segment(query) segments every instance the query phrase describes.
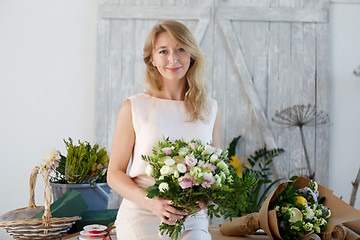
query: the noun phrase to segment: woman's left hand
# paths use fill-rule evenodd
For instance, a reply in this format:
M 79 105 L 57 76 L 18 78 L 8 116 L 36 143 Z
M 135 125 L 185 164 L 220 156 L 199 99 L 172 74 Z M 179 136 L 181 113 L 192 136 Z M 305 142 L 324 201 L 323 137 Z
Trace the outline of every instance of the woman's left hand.
M 189 217 L 188 216 L 194 213 L 198 212 L 202 210 L 205 210 L 206 209 L 209 204 L 210 206 L 210 202 L 208 202 L 204 203 L 199 201 L 195 203 L 199 204 L 198 205 L 195 209 L 195 211 L 194 211 L 188 215 L 184 218 L 185 220 Z

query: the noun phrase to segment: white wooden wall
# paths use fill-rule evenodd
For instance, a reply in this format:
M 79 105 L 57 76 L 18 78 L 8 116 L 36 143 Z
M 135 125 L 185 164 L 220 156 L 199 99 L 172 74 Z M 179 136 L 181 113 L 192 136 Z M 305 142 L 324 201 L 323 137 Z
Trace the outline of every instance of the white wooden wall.
M 297 128 L 284 128 L 271 120 L 276 112 L 296 104 L 312 104 L 319 110 L 329 113 L 329 77 L 328 0 L 169 0 L 104 0 L 99 2 L 98 54 L 96 120 L 96 139 L 99 144 L 110 149 L 117 115 L 120 107 L 126 97 L 144 91 L 142 50 L 145 39 L 151 27 L 160 19 L 172 19 L 181 21 L 193 31 L 207 57 L 207 75 L 210 88 L 210 95 L 219 102 L 222 115 L 222 144 L 225 149 L 232 139 L 239 135 L 243 136 L 238 146 L 238 157 L 247 156 L 265 145 L 269 148 L 281 147 L 287 151 L 274 161 L 274 173 L 279 177 L 287 177 L 294 174 L 297 168 L 306 167 L 300 136 Z M 304 127 L 311 166 L 316 170 L 316 181 L 326 186 L 328 182 L 329 138 L 329 126 Z

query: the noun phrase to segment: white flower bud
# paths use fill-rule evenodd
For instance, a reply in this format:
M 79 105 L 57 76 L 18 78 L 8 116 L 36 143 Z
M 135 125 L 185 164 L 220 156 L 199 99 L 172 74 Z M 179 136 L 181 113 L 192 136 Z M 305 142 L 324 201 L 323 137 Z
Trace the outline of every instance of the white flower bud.
M 168 183 L 163 182 L 163 183 L 160 184 L 159 187 L 158 186 L 160 192 L 164 192 L 168 190 L 169 190 L 169 186 Z
M 150 165 L 149 165 L 145 168 L 145 172 L 148 176 L 152 176 L 152 175 L 154 172 L 154 170 L 152 166 Z
M 210 160 L 211 163 L 213 163 L 218 160 L 218 156 L 216 154 L 212 154 L 214 155 L 211 155 Z
M 171 172 L 171 168 L 169 166 L 165 165 L 160 169 L 161 176 L 162 175 L 169 175 Z
M 216 150 L 216 148 L 215 148 L 210 145 L 206 145 L 205 148 L 206 153 L 210 155 L 211 154 L 215 152 Z

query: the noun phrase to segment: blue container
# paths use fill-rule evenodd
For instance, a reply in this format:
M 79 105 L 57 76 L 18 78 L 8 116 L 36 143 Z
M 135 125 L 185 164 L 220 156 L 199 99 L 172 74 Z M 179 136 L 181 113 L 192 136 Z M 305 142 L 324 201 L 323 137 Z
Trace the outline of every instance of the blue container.
M 88 205 L 88 210 L 102 210 L 107 209 L 108 203 L 108 199 L 110 191 L 110 188 L 107 183 L 98 183 L 94 185 L 86 184 L 66 184 L 54 183 L 50 183 L 52 191 L 53 197 L 53 201 L 55 201 L 71 190 L 75 190 L 81 193 L 83 198 Z

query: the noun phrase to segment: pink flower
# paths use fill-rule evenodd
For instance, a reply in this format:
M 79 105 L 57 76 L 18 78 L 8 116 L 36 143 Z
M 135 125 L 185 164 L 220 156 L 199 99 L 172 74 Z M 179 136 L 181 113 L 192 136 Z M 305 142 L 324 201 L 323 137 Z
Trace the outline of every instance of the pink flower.
M 162 148 L 163 153 L 167 155 L 170 155 L 173 149 L 173 147 L 169 148 L 171 147 L 164 147 L 166 148 Z
M 205 171 L 210 170 L 210 172 L 211 172 L 215 171 L 217 167 L 214 165 L 210 163 L 207 163 L 203 165 L 203 168 Z
M 189 146 L 193 149 L 195 149 L 197 147 L 197 143 L 192 143 L 194 142 L 190 143 L 189 142 Z
M 43 162 L 42 165 L 50 171 L 48 172 L 54 171 L 59 165 L 60 160 L 61 158 L 60 153 L 61 152 L 55 149 L 49 149 L 45 154 L 43 158 Z
M 209 188 L 211 187 L 214 182 L 215 184 L 215 179 L 213 177 L 209 176 L 204 176 L 204 180 L 206 181 L 201 184 L 203 188 Z
M 197 162 L 197 159 L 192 155 L 188 156 L 186 156 L 185 159 L 185 163 L 189 166 L 195 166 Z
M 191 188 L 193 186 L 195 182 L 194 177 L 187 173 L 183 176 L 179 178 L 178 179 L 179 184 L 182 189 Z

